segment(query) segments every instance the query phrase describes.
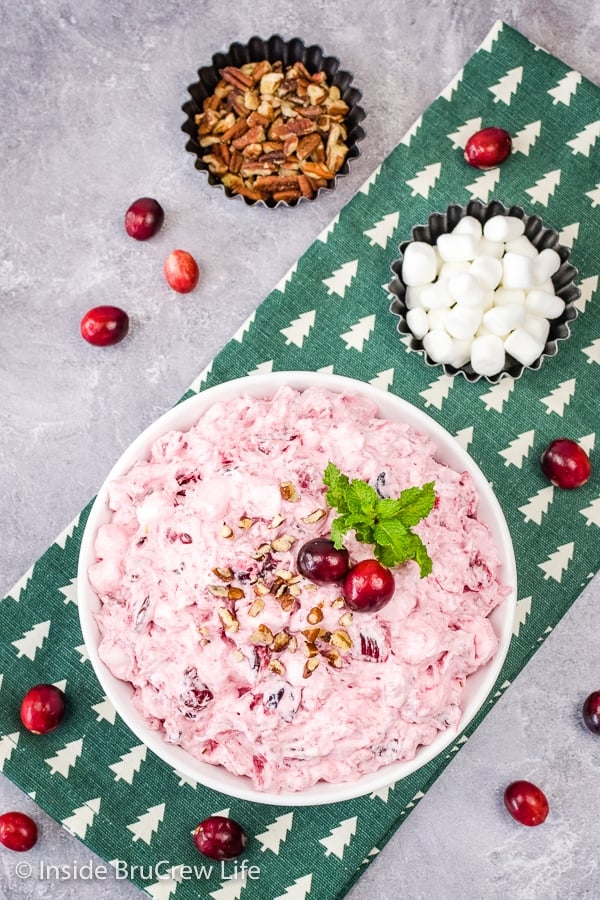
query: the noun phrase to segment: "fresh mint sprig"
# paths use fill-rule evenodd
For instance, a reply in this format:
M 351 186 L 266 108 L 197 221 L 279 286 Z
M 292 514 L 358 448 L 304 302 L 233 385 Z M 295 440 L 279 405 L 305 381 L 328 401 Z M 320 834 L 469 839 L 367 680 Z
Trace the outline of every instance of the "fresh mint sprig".
M 373 545 L 375 558 L 383 565 L 389 568 L 400 565 L 412 559 L 419 565 L 421 577 L 425 577 L 432 571 L 432 561 L 421 538 L 412 531 L 413 527 L 430 513 L 435 501 L 434 482 L 429 482 L 420 487 L 413 487 L 403 490 L 397 499 L 381 498 L 369 484 L 359 479 L 350 480 L 333 462 L 329 462 L 324 473 L 323 480 L 328 489 L 326 499 L 329 506 L 336 509 L 338 513 L 331 526 L 331 538 L 337 550 L 342 548 L 344 535 L 353 529 L 358 541 Z

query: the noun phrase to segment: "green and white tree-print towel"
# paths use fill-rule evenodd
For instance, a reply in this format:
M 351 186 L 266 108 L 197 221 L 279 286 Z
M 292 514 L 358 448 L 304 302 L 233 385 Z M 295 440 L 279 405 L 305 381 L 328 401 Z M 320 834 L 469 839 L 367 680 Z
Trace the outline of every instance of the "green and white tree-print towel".
M 101 690 L 85 653 L 76 608 L 76 573 L 79 545 L 88 510 L 84 510 L 1 602 L 0 671 L 0 770 L 27 792 L 35 792 L 36 802 L 105 860 L 140 865 L 133 880 L 155 900 L 209 897 L 215 900 L 320 900 L 342 897 L 466 741 L 498 697 L 502 695 L 599 567 L 600 490 L 597 477 L 577 491 L 560 491 L 550 486 L 539 469 L 539 453 L 553 437 L 569 435 L 593 454 L 600 425 L 598 279 L 600 220 L 600 89 L 499 21 L 476 53 L 253 314 L 185 395 L 248 373 L 295 369 L 329 371 L 358 378 L 400 395 L 435 418 L 467 448 L 494 486 L 512 532 L 519 574 L 518 606 L 512 644 L 499 681 L 479 716 L 447 752 L 401 782 L 355 801 L 314 808 L 285 808 L 238 801 L 192 783 L 157 759 L 123 724 Z M 579 316 L 556 356 L 518 380 L 471 384 L 430 367 L 400 339 L 386 290 L 399 243 L 432 212 L 474 198 L 521 205 L 559 231 L 579 272 Z M 260 869 L 260 878 L 232 878 L 236 863 L 205 868 L 196 879 L 148 877 L 159 860 L 191 866 L 204 862 L 191 845 L 190 831 L 202 817 L 225 810 L 244 825 L 252 839 L 243 858 Z M 61 683 L 69 695 L 69 713 L 59 729 L 41 739 L 21 728 L 18 710 L 24 690 L 40 681 Z M 487 125 L 504 126 L 514 137 L 514 153 L 500 168 L 482 172 L 466 166 L 461 150 L 470 134 Z

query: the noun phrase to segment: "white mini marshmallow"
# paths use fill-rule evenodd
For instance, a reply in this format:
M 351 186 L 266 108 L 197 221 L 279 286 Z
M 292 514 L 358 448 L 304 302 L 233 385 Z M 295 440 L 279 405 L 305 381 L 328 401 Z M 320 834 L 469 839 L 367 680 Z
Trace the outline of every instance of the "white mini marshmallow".
M 503 341 L 498 337 L 494 335 L 487 335 L 475 338 L 471 347 L 471 365 L 474 371 L 480 375 L 489 376 L 495 375 L 501 371 L 505 364 L 505 351 Z
M 426 334 L 423 340 L 423 344 L 426 352 L 434 362 L 443 363 L 450 363 L 454 354 L 454 345 L 452 339 L 448 333 L 440 329 L 433 329 Z
M 446 328 L 449 334 L 453 337 L 460 340 L 469 340 L 473 337 L 482 319 L 482 312 L 481 308 L 470 308 L 458 303 L 448 311 L 446 321 Z
M 469 234 L 476 238 L 481 238 L 482 234 L 482 226 L 479 220 L 472 216 L 464 216 L 457 224 L 452 231 L 453 234 Z
M 418 306 L 422 306 L 421 299 L 422 293 L 428 285 L 421 285 L 417 286 L 411 286 L 406 288 L 405 297 L 405 301 L 407 309 L 411 309 Z
M 492 290 L 484 291 L 484 299 L 482 309 L 484 312 L 492 308 L 495 304 L 495 297 L 496 291 Z
M 561 265 L 561 258 L 557 251 L 551 248 L 546 248 L 540 252 L 538 257 L 534 265 L 534 275 L 536 283 L 544 281 L 548 279 L 558 271 Z
M 478 252 L 479 241 L 473 236 L 469 234 L 459 234 L 452 233 L 448 234 L 441 234 L 438 238 L 437 245 L 440 255 L 445 262 L 460 261 L 470 261 L 474 259 Z
M 479 243 L 478 255 L 491 256 L 501 260 L 505 252 L 505 245 L 503 242 L 493 241 L 482 238 Z
M 471 349 L 472 344 L 471 340 L 465 340 L 463 341 L 455 339 L 453 342 L 454 349 L 454 353 L 450 363 L 454 368 L 460 368 L 470 361 Z
M 446 330 L 446 322 L 449 309 L 433 309 L 428 312 L 429 328 L 431 330 Z
M 502 306 L 511 304 L 520 304 L 524 306 L 526 298 L 525 290 L 500 288 L 494 292 L 494 302 L 496 306 Z
M 524 306 L 519 304 L 510 304 L 490 309 L 483 315 L 483 323 L 492 333 L 505 338 L 510 332 L 524 324 L 526 317 L 526 311 Z
M 477 308 L 483 306 L 485 293 L 484 289 L 476 278 L 471 274 L 466 272 L 464 273 L 459 273 L 449 280 L 448 285 L 450 296 L 458 303 L 470 308 Z
M 429 330 L 429 321 L 427 312 L 422 307 L 417 307 L 408 311 L 406 315 L 406 322 L 412 333 L 418 340 L 422 340 Z
M 505 242 L 517 238 L 523 234 L 525 226 L 523 220 L 516 217 L 497 215 L 489 219 L 483 226 L 483 236 L 488 240 Z
M 437 256 L 434 247 L 423 241 L 411 241 L 405 249 L 402 267 L 402 278 L 406 286 L 415 286 L 430 283 L 435 279 L 437 272 Z
M 483 320 L 475 334 L 475 338 L 490 335 L 493 333 L 483 324 Z
M 533 268 L 533 261 L 531 258 L 508 252 L 503 259 L 503 276 L 502 283 L 504 288 L 512 288 L 528 290 L 534 285 Z
M 445 280 L 437 281 L 426 287 L 421 295 L 420 300 L 421 305 L 426 309 L 445 309 L 452 305 L 453 301 L 449 291 L 449 283 Z
M 544 349 L 545 343 L 532 336 L 531 333 L 523 328 L 519 328 L 514 331 L 505 339 L 504 343 L 505 351 L 524 366 L 530 366 L 540 356 Z
M 492 290 L 498 287 L 503 275 L 503 266 L 500 260 L 492 256 L 479 255 L 471 264 L 470 272 L 479 282 L 483 287 Z
M 522 235 L 517 238 L 506 242 L 505 249 L 508 252 L 512 252 L 532 258 L 537 258 L 539 254 L 536 248 L 525 235 Z
M 462 272 L 469 272 L 472 263 L 466 261 L 457 261 L 453 262 L 445 262 L 443 263 L 439 273 L 439 280 L 447 280 Z
M 532 289 L 541 290 L 551 294 L 555 294 L 555 290 L 553 282 L 551 278 L 549 278 L 539 283 L 535 282 Z M 535 269 L 534 271 L 534 277 L 535 275 Z M 535 262 L 534 265 L 535 268 Z
M 525 305 L 527 310 L 534 315 L 543 316 L 549 319 L 554 319 L 561 315 L 565 308 L 565 304 L 562 298 L 544 291 L 535 289 L 528 292 Z
M 522 327 L 527 331 L 537 340 L 545 344 L 548 338 L 550 327 L 550 323 L 547 318 L 538 316 L 531 314 L 527 314 Z

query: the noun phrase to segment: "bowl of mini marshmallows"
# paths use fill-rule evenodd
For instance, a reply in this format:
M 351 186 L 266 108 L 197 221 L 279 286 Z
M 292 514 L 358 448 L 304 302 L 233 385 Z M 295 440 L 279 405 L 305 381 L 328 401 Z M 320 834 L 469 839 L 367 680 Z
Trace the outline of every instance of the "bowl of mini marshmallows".
M 581 293 L 575 283 L 578 271 L 569 261 L 570 249 L 561 244 L 558 232 L 545 226 L 540 216 L 528 214 L 519 206 L 507 207 L 498 200 L 485 204 L 475 200 L 465 206 L 451 205 L 445 213 L 435 212 L 430 215 L 427 224 L 414 226 L 411 239 L 400 244 L 400 256 L 392 264 L 393 278 L 387 288 L 394 297 L 389 310 L 398 318 L 397 331 L 410 337 L 409 348 L 420 353 L 428 366 L 442 366 L 447 374 L 460 374 L 472 383 L 484 379 L 494 383 L 505 377 L 519 378 L 525 370 L 538 370 L 545 358 L 557 355 L 559 342 L 570 337 L 570 325 L 577 317 L 578 311 L 574 304 Z

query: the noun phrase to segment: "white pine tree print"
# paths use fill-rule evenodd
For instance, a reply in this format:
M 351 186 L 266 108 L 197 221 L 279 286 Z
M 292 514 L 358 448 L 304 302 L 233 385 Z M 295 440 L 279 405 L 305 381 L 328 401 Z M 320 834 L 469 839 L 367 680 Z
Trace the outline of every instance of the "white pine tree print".
M 459 750 L 461 745 L 467 742 L 468 739 L 466 735 L 462 735 L 458 740 L 457 743 L 450 748 L 450 753 L 457 753 Z M 407 805 L 407 809 L 416 805 L 412 802 Z M 493 702 L 491 699 L 489 703 Z
M 587 305 L 592 299 L 595 292 L 598 286 L 598 275 L 594 275 L 583 279 L 578 284 L 580 291 L 580 297 L 574 301 L 574 305 L 581 313 L 585 312 Z
M 418 131 L 422 124 L 422 115 L 415 120 L 408 130 L 404 135 L 400 141 L 400 143 L 407 147 L 410 146 L 411 141 Z
M 514 623 L 513 626 L 513 633 L 517 638 L 520 632 L 521 626 L 524 625 L 531 611 L 532 597 L 528 596 L 517 600 Z
M 377 847 L 373 847 L 369 852 L 366 857 L 362 860 L 361 865 L 368 865 L 373 857 L 374 857 L 380 853 L 380 851 Z
M 25 656 L 32 661 L 34 660 L 37 652 L 42 646 L 44 641 L 48 636 L 51 624 L 50 619 L 36 624 L 29 630 L 24 633 L 22 638 L 12 642 L 12 644 L 17 650 L 18 659 Z
M 575 392 L 576 386 L 576 379 L 574 378 L 560 383 L 547 397 L 541 398 L 541 402 L 547 407 L 546 413 L 550 414 L 553 412 L 562 417 L 566 406 L 568 406 Z
M 80 663 L 84 664 L 84 663 L 89 661 L 89 657 L 87 647 L 83 644 L 73 648 L 80 656 Z
M 339 222 L 339 212 L 331 221 L 321 232 L 316 239 L 325 244 L 327 243 L 329 236 L 334 232 L 335 228 Z
M 276 286 L 275 289 L 281 293 L 285 293 L 287 285 L 288 285 L 297 270 L 298 262 L 297 260 L 288 270 L 281 279 Z
M 346 349 L 355 349 L 359 352 L 362 352 L 364 344 L 369 338 L 375 326 L 375 315 L 371 315 L 362 318 L 352 326 L 349 331 L 340 335 L 341 339 L 345 341 Z
M 513 391 L 515 386 L 514 380 L 510 378 L 504 378 L 492 386 L 489 391 L 481 395 L 479 399 L 485 404 L 486 411 L 494 410 L 501 414 L 504 404 L 508 399 Z
M 585 450 L 588 455 L 594 450 L 595 444 L 595 432 L 590 434 L 582 437 L 578 440 L 579 445 Z
M 519 469 L 522 467 L 523 461 L 527 456 L 534 443 L 535 430 L 530 430 L 519 435 L 511 441 L 506 449 L 499 451 L 499 455 L 503 457 L 505 461 L 505 466 L 513 465 Z
M 540 490 L 533 496 L 528 499 L 528 503 L 519 507 L 519 511 L 523 514 L 525 523 L 532 521 L 539 525 L 541 524 L 543 516 L 548 510 L 554 496 L 554 487 L 551 485 Z
M 273 367 L 274 361 L 270 360 L 259 364 L 253 369 L 247 372 L 248 375 L 253 375 L 268 374 L 273 371 Z
M 317 372 L 325 374 L 334 374 L 334 367 L 333 365 L 329 365 L 327 366 L 321 367 L 316 370 Z
M 586 526 L 593 524 L 600 527 L 600 499 L 596 498 L 587 508 L 580 510 L 580 514 L 586 518 Z
M 237 330 L 233 336 L 234 341 L 235 339 L 240 345 L 243 341 L 245 336 L 248 332 L 255 319 L 256 311 L 253 311 L 246 319 L 242 324 Z
M 33 567 L 31 567 L 19 580 L 13 587 L 6 597 L 19 602 L 22 592 L 27 589 L 27 587 L 31 579 L 33 572 Z
M 369 380 L 370 384 L 382 390 L 387 391 L 392 386 L 394 378 L 394 369 L 392 368 L 378 373 L 375 377 Z
M 377 178 L 381 171 L 381 165 L 379 165 L 364 182 L 359 189 L 359 192 L 368 196 L 371 186 L 376 182 Z
M 281 333 L 286 337 L 286 345 L 292 345 L 302 348 L 305 339 L 309 334 L 315 322 L 316 314 L 315 309 L 301 314 L 297 319 L 292 320 L 290 324 L 287 328 L 281 329 Z
M 522 81 L 523 75 L 523 67 L 519 66 L 510 70 L 500 79 L 498 83 L 488 88 L 493 94 L 495 103 L 501 102 L 506 105 L 510 105 L 512 98 Z
M 399 212 L 395 212 L 386 215 L 381 219 L 370 229 L 364 231 L 363 234 L 369 238 L 370 246 L 378 246 L 385 249 L 390 238 L 392 238 L 399 221 Z
M 77 516 L 72 522 L 68 524 L 64 530 L 55 538 L 54 543 L 55 544 L 63 549 L 65 548 L 67 540 L 73 535 L 74 531 L 77 526 L 79 522 L 80 516 Z
M 295 880 L 293 884 L 286 888 L 285 894 L 277 896 L 274 900 L 306 900 L 311 890 L 312 882 L 312 874 L 308 874 Z
M 177 882 L 169 878 L 161 878 L 160 880 L 150 885 L 144 887 L 144 891 L 154 900 L 170 900 L 177 888 Z
M 346 290 L 350 285 L 357 273 L 358 265 L 358 258 L 347 262 L 334 271 L 329 278 L 323 279 L 323 283 L 328 289 L 328 296 L 335 294 L 343 299 L 345 295 Z
M 562 577 L 573 557 L 574 549 L 574 541 L 566 544 L 559 546 L 555 552 L 550 554 L 546 562 L 537 565 L 544 571 L 544 580 L 551 578 L 560 584 Z
M 588 196 L 592 201 L 592 209 L 600 205 L 600 183 L 598 183 L 594 189 L 588 192 L 585 192 L 585 196 Z
M 394 788 L 395 785 L 387 785 L 375 791 L 370 794 L 370 799 L 380 799 L 384 803 L 388 803 L 390 791 Z
M 574 223 L 564 227 L 559 233 L 560 243 L 570 248 L 572 248 L 575 241 L 578 237 L 579 233 L 580 223 Z
M 582 77 L 579 72 L 572 70 L 565 75 L 557 84 L 554 88 L 549 89 L 547 92 L 553 99 L 553 105 L 557 105 L 559 102 L 565 105 L 569 106 L 572 98 L 581 82 Z
M 493 193 L 500 178 L 500 168 L 488 170 L 478 177 L 470 184 L 465 187 L 469 192 L 472 199 L 479 199 L 486 203 L 492 193 Z
M 239 900 L 242 892 L 246 886 L 247 880 L 245 877 L 230 879 L 222 882 L 220 887 L 216 892 L 211 892 L 209 896 L 215 900 Z
M 114 725 L 116 717 L 116 710 L 110 700 L 105 695 L 103 700 L 91 707 L 93 711 L 97 713 L 96 720 L 97 722 L 106 721 L 112 725 Z
M 115 781 L 123 780 L 129 784 L 132 784 L 135 774 L 140 770 L 142 763 L 146 760 L 147 747 L 143 744 L 131 748 L 129 752 L 121 756 L 120 761 L 114 764 L 110 764 L 108 768 L 115 773 L 114 778 Z
M 443 374 L 433 382 L 432 381 L 426 390 L 420 392 L 420 396 L 424 398 L 426 407 L 433 406 L 438 409 L 442 410 L 443 402 L 448 396 L 450 390 L 454 384 L 452 376 Z
M 77 578 L 70 580 L 69 584 L 59 588 L 60 593 L 63 595 L 65 604 L 72 603 L 77 606 Z
M 77 739 L 77 740 L 66 743 L 63 749 L 59 750 L 55 755 L 44 760 L 49 767 L 52 775 L 58 773 L 68 779 L 70 768 L 75 765 L 82 753 L 83 739 Z
M 420 196 L 427 200 L 430 192 L 435 185 L 441 174 L 441 163 L 437 162 L 424 167 L 423 169 L 416 173 L 415 177 L 406 181 L 406 183 L 411 189 L 411 197 Z
M 287 836 L 293 825 L 293 813 L 291 812 L 276 818 L 274 822 L 267 826 L 267 830 L 260 834 L 256 835 L 256 839 L 261 842 L 261 851 L 271 850 L 274 854 L 279 855 L 280 844 L 286 840 Z
M 461 69 L 441 92 L 439 96 L 450 102 L 455 92 L 462 81 L 464 73 L 464 69 Z
M 600 339 L 595 339 L 589 346 L 582 349 L 582 351 L 588 358 L 587 360 L 588 364 L 595 363 L 600 363 Z
M 481 50 L 491 53 L 494 45 L 496 41 L 503 29 L 503 20 L 497 20 L 479 48 Z
M 535 144 L 541 132 L 541 120 L 537 120 L 527 125 L 515 134 L 512 140 L 512 153 L 518 153 L 528 156 L 531 149 Z
M 421 791 L 417 791 L 417 793 L 413 796 L 412 800 L 407 803 L 405 809 L 409 809 L 414 808 L 418 801 L 426 795 Z M 466 740 L 466 737 L 463 739 Z
M 468 427 L 460 430 L 455 434 L 456 439 L 463 449 L 467 450 L 467 451 L 473 440 L 473 436 L 474 432 L 473 425 Z
M 469 138 L 475 133 L 481 129 L 482 120 L 480 117 L 469 119 L 454 132 L 446 136 L 452 141 L 452 146 L 455 150 L 464 148 Z
M 574 155 L 579 153 L 588 158 L 592 149 L 600 135 L 600 119 L 590 123 L 571 140 L 566 142 L 567 146 L 571 147 Z
M 4 768 L 4 764 L 11 758 L 12 754 L 18 743 L 20 735 L 17 731 L 15 733 L 4 735 L 0 738 L 0 772 L 2 772 Z
M 531 198 L 532 202 L 538 203 L 544 206 L 547 206 L 550 198 L 554 193 L 560 182 L 561 176 L 561 170 L 557 169 L 544 174 L 541 178 L 537 180 L 535 186 L 525 189 L 525 191 Z
M 154 834 L 158 828 L 164 817 L 165 807 L 165 803 L 149 807 L 146 813 L 138 817 L 136 822 L 126 826 L 132 833 L 134 842 L 140 840 L 149 845 L 150 845 Z
M 182 788 L 185 784 L 195 790 L 197 789 L 197 783 L 195 780 L 175 769 L 174 768 L 174 773 L 179 779 L 178 785 Z
M 72 815 L 62 820 L 63 827 L 71 834 L 84 841 L 88 828 L 92 825 L 94 819 L 100 808 L 101 798 L 95 798 L 85 802 L 82 806 L 75 808 Z
M 345 850 L 349 845 L 356 832 L 357 822 L 357 817 L 355 816 L 341 821 L 339 825 L 331 830 L 329 836 L 318 841 L 325 847 L 325 856 L 336 855 L 340 860 L 343 859 Z

